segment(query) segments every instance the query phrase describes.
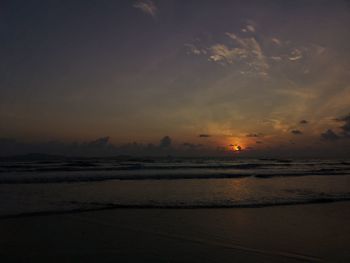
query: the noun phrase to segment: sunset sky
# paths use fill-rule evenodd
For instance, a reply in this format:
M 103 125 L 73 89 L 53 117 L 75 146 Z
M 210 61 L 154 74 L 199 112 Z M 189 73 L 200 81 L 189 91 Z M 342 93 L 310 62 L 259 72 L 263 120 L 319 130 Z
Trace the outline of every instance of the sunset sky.
M 161 138 L 169 135 L 172 147 L 210 152 L 220 147 L 254 153 L 301 152 L 316 156 L 336 154 L 349 157 L 350 137 L 350 2 L 345 0 L 275 1 L 204 1 L 196 0 L 180 1 L 170 0 L 126 1 L 0 1 L 0 30 L 1 34 L 0 55 L 0 144 L 12 139 L 31 146 L 54 141 L 63 143 L 90 142 L 109 135 L 108 144 L 121 145 L 133 142 L 158 145 Z

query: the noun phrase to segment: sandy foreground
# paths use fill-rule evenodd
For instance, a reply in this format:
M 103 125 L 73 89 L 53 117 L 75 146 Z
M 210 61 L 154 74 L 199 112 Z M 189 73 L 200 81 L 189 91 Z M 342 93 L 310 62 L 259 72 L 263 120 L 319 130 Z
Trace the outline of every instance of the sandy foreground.
M 1 262 L 301 262 L 350 262 L 350 202 L 281 206 L 258 208 L 198 209 L 121 209 L 50 215 L 26 216 L 15 218 L 0 219 L 0 250 Z

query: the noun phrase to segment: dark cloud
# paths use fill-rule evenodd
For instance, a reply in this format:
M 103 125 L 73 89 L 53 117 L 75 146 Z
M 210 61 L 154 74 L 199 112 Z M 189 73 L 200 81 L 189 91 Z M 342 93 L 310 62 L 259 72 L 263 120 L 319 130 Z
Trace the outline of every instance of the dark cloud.
M 340 127 L 342 131 L 342 136 L 346 137 L 350 137 L 350 114 L 347 115 L 347 116 L 337 119 L 337 121 L 343 122 L 343 125 Z
M 183 142 L 183 146 L 189 149 L 196 149 L 200 147 L 202 147 L 202 145 L 200 144 L 196 144 L 185 142 L 184 144 Z
M 295 135 L 301 135 L 304 133 L 302 131 L 298 130 L 292 130 L 291 133 Z
M 103 147 L 108 145 L 109 141 L 110 138 L 107 136 L 105 137 L 103 137 L 96 140 L 92 141 L 88 143 L 90 146 Z
M 251 134 L 247 134 L 246 137 L 254 137 L 252 138 L 256 137 L 254 138 L 261 137 L 262 137 L 262 134 L 260 133 L 249 133 Z
M 170 137 L 168 136 L 164 136 L 161 140 L 159 146 L 161 148 L 170 148 L 172 143 L 172 141 Z
M 158 157 L 167 156 L 219 156 L 225 156 L 228 150 L 224 148 L 220 149 L 215 147 L 208 147 L 204 145 L 187 142 L 180 145 L 173 145 L 172 140 L 169 136 L 164 136 L 157 145 L 150 143 L 146 144 L 135 142 L 127 143 L 119 145 L 115 145 L 110 142 L 109 137 L 102 137 L 91 141 L 83 142 L 66 143 L 58 141 L 53 141 L 42 143 L 30 143 L 20 142 L 13 139 L 0 138 L 0 157 L 11 156 L 26 156 L 28 155 L 42 158 L 46 156 L 87 157 L 98 157 L 137 156 L 154 156 Z
M 19 142 L 15 140 L 4 139 L 0 139 L 0 155 L 13 155 L 35 153 L 72 156 L 100 156 L 109 155 L 115 153 L 116 147 L 109 142 L 109 137 L 103 137 L 92 141 L 80 143 L 75 142 L 73 143 L 65 143 L 58 141 L 52 141 L 40 143 L 29 143 Z
M 208 138 L 212 136 L 208 134 L 207 134 L 201 134 L 197 137 L 204 138 Z
M 114 145 L 110 142 L 110 138 L 108 136 L 85 142 L 64 143 L 59 141 L 52 141 L 41 143 L 29 143 L 21 142 L 11 139 L 0 138 L 0 156 L 5 156 L 29 154 L 33 153 L 54 155 L 75 156 L 97 156 L 95 157 L 104 156 L 133 155 L 156 155 L 160 156 L 166 154 L 170 151 L 173 151 L 171 138 L 168 136 L 163 137 L 160 141 L 159 145 L 148 144 L 144 144 L 136 142 L 128 143 L 120 145 Z
M 340 139 L 349 139 L 350 137 L 350 114 L 347 115 L 343 117 L 337 118 L 334 120 L 343 124 L 339 127 L 340 131 L 339 133 L 335 133 L 332 129 L 328 129 L 328 130 L 321 134 L 321 138 L 325 140 L 332 141 L 334 141 Z
M 310 123 L 306 120 L 302 120 L 298 123 L 303 124 L 307 124 Z
M 340 138 L 337 134 L 332 131 L 334 130 L 329 129 L 328 130 L 321 134 L 321 138 L 324 140 L 332 141 L 337 140 Z

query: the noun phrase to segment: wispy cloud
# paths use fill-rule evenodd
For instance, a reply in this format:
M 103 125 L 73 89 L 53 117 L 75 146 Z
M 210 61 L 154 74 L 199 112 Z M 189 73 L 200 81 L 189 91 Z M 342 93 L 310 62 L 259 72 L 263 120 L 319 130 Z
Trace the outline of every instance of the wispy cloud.
M 223 44 L 216 44 L 211 47 L 210 48 L 210 55 L 209 60 L 215 62 L 221 62 L 229 64 L 233 64 L 234 62 L 247 57 L 247 53 L 246 50 L 239 48 L 230 48 L 227 46 Z
M 246 25 L 238 32 L 225 32 L 226 38 L 220 37 L 221 41 L 211 38 L 206 41 L 197 39 L 193 44 L 185 44 L 189 53 L 198 56 L 205 56 L 209 62 L 217 63 L 223 66 L 228 66 L 232 65 L 234 69 L 238 72 L 247 76 L 256 75 L 261 77 L 270 79 L 272 75 L 298 63 L 303 64 L 297 71 L 304 75 L 311 72 L 310 66 L 314 60 L 320 58 L 328 50 L 324 47 L 313 43 L 306 43 L 303 45 L 299 45 L 287 39 L 284 39 L 279 36 L 264 35 L 263 32 L 257 31 L 258 25 L 253 21 L 248 21 Z
M 260 133 L 249 133 L 251 134 L 247 134 L 246 137 L 250 137 L 255 138 L 264 136 Z
M 139 0 L 132 6 L 134 7 L 141 10 L 143 12 L 154 17 L 156 16 L 158 10 L 157 7 L 153 1 L 149 0 Z
M 271 56 L 270 59 L 277 62 L 282 61 L 282 57 L 278 56 Z
M 271 41 L 274 45 L 281 46 L 282 44 L 281 40 L 280 40 L 277 38 L 272 38 Z
M 204 55 L 208 57 L 208 61 L 214 62 L 225 66 L 238 64 L 241 66 L 239 72 L 242 74 L 257 74 L 261 76 L 268 76 L 270 67 L 268 60 L 263 51 L 263 48 L 255 36 L 257 32 L 257 24 L 253 21 L 249 21 L 241 30 L 242 32 L 247 34 L 240 35 L 233 32 L 226 32 L 225 34 L 227 38 L 222 41 L 214 43 L 204 48 L 199 48 L 192 44 L 186 44 L 191 54 L 198 55 Z M 275 60 L 278 60 L 277 56 Z
M 299 99 L 308 100 L 314 99 L 318 97 L 318 94 L 312 91 L 305 89 L 300 89 L 298 90 L 294 88 L 280 88 L 282 89 L 275 90 L 275 92 L 281 94 L 292 97 L 295 97 Z
M 251 25 L 247 25 L 246 27 L 248 31 L 253 32 L 255 32 L 255 27 Z
M 289 124 L 286 123 L 281 120 L 277 119 L 268 119 L 270 120 L 265 120 L 264 122 L 271 125 L 273 129 L 274 129 L 281 132 L 285 133 L 289 131 Z
M 255 21 L 251 20 L 247 19 L 249 20 L 246 20 L 246 24 L 241 30 L 242 32 L 247 33 L 255 33 L 257 30 L 257 23 L 256 25 Z
M 190 44 L 186 43 L 188 44 L 183 45 L 189 49 L 189 53 L 196 55 L 206 54 L 208 52 L 204 49 L 201 49 L 197 48 L 194 44 Z
M 291 53 L 290 57 L 289 55 L 289 60 L 292 61 L 294 61 L 302 59 L 303 57 L 302 51 L 299 49 L 295 48 Z
M 254 33 L 255 33 L 256 30 L 254 26 L 250 24 L 247 25 L 243 28 L 240 30 L 245 33 L 249 32 Z
M 209 60 L 215 62 L 223 64 L 233 64 L 237 62 L 241 61 L 248 65 L 251 72 L 255 72 L 263 75 L 267 75 L 269 67 L 260 45 L 254 37 L 244 38 L 240 37 L 233 33 L 227 32 L 226 34 L 230 39 L 233 42 L 230 46 L 222 43 L 215 44 L 209 48 Z

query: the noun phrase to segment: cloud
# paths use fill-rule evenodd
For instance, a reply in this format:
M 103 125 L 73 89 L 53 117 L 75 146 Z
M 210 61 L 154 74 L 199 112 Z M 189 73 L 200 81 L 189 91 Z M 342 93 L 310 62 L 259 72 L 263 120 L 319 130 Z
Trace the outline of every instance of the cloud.
M 277 38 L 272 38 L 271 41 L 274 45 L 281 46 L 282 44 L 282 42 Z
M 302 59 L 303 57 L 302 51 L 299 49 L 295 48 L 291 53 L 291 54 L 288 59 L 291 61 L 296 61 Z
M 302 120 L 298 123 L 303 124 L 308 124 L 308 121 L 306 120 Z
M 276 61 L 277 62 L 282 61 L 282 57 L 278 56 L 271 56 L 270 59 Z
M 184 145 L 183 146 L 189 149 L 193 149 L 192 150 L 196 149 L 200 147 L 202 147 L 202 145 L 200 144 L 195 144 L 186 142 L 182 144 Z
M 295 135 L 302 135 L 303 134 L 302 131 L 298 130 L 292 130 L 291 133 Z
M 345 137 L 349 137 L 350 139 L 350 114 L 346 115 L 348 116 L 342 117 L 337 119 L 337 121 L 345 123 L 340 127 L 341 131 L 341 135 Z
M 329 129 L 328 130 L 321 134 L 321 138 L 324 140 L 332 141 L 340 139 L 340 138 L 337 134 L 332 131 L 334 130 Z
M 102 137 L 95 140 L 81 143 L 73 142 L 75 143 L 66 143 L 58 141 L 53 141 L 38 143 L 31 143 L 19 142 L 15 140 L 8 140 L 0 139 L 0 156 L 20 155 L 24 154 L 35 153 L 55 155 L 78 156 L 100 156 L 111 155 L 118 149 L 109 142 L 109 137 Z
M 167 148 L 171 147 L 172 141 L 170 137 L 168 136 L 164 136 L 161 140 L 159 146 L 161 148 Z
M 66 156 L 78 156 L 85 157 L 92 156 L 90 157 L 127 155 L 160 156 L 172 152 L 176 152 L 176 147 L 172 147 L 172 139 L 168 136 L 164 136 L 160 141 L 159 145 L 137 143 L 137 142 L 128 143 L 120 145 L 113 145 L 110 141 L 110 137 L 102 137 L 95 140 L 84 142 L 80 142 L 66 143 L 58 141 L 53 141 L 38 143 L 29 143 L 21 142 L 11 139 L 0 139 L 0 156 L 4 156 L 25 155 L 33 153 L 40 154 Z
M 150 0 L 139 0 L 132 6 L 134 7 L 141 10 L 143 12 L 154 17 L 156 16 L 158 10 L 154 2 Z
M 255 28 L 252 24 L 250 24 L 246 25 L 243 29 L 240 30 L 245 33 L 249 32 L 254 33 L 255 33 L 256 29 Z
M 285 133 L 283 132 L 288 132 L 289 128 L 289 124 L 282 121 L 283 120 L 275 119 L 264 120 L 265 123 L 271 125 L 275 130 Z
M 96 140 L 92 141 L 88 143 L 91 146 L 99 147 L 103 146 L 101 147 L 108 145 L 109 141 L 109 137 L 107 136 L 105 137 L 103 137 Z
M 265 78 L 276 72 L 275 69 L 279 71 L 282 67 L 284 68 L 302 61 L 306 64 L 298 69 L 305 75 L 311 73 L 308 63 L 312 63 L 312 59 L 319 59 L 321 55 L 327 50 L 322 46 L 311 44 L 299 45 L 292 41 L 277 37 L 273 37 L 265 35 L 261 32 L 256 31 L 257 26 L 253 21 L 248 21 L 248 24 L 241 29 L 241 32 L 226 32 L 225 34 L 229 40 L 226 39 L 218 40 L 209 39 L 210 43 L 205 47 L 199 48 L 193 45 L 187 45 L 191 53 L 195 55 L 204 55 L 210 61 L 224 66 L 237 65 L 237 72 L 248 76 L 252 74 L 257 74 Z
M 227 46 L 223 44 L 217 44 L 210 47 L 210 55 L 209 60 L 215 62 L 222 62 L 225 64 L 233 64 L 234 62 L 246 57 L 247 57 L 246 51 L 242 49 L 238 48 L 234 48 L 232 49 Z
M 254 37 L 248 38 L 241 38 L 232 33 L 226 33 L 226 35 L 232 39 L 239 47 L 239 49 L 244 56 L 243 58 L 245 58 L 248 65 L 249 64 L 252 68 L 252 69 L 260 73 L 267 74 L 269 67 L 260 45 Z
M 298 46 L 289 41 L 284 40 L 276 37 L 266 36 L 256 33 L 256 24 L 252 21 L 248 21 L 248 23 L 239 33 L 233 32 L 226 32 L 225 35 L 229 38 L 220 41 L 216 41 L 206 47 L 199 48 L 192 44 L 185 44 L 189 48 L 189 52 L 195 55 L 203 55 L 207 57 L 209 61 L 225 66 L 235 65 L 239 67 L 238 72 L 246 75 L 253 74 L 257 74 L 264 77 L 269 76 L 271 72 L 275 72 L 273 66 L 286 66 L 306 58 L 313 56 L 318 56 L 325 51 L 324 47 L 313 44 L 309 44 L 305 46 Z M 302 68 L 303 74 L 308 74 L 310 71 L 306 68 Z
M 262 137 L 262 134 L 260 133 L 249 133 L 251 134 L 247 134 L 246 137 Z
M 52 156 L 60 157 L 111 157 L 122 156 L 127 157 L 150 156 L 167 156 L 171 155 L 178 156 L 225 156 L 227 153 L 227 149 L 186 142 L 182 144 L 178 145 L 172 143 L 172 139 L 168 136 L 164 136 L 160 141 L 159 144 L 154 144 L 150 143 L 146 144 L 134 142 L 117 145 L 111 144 L 108 137 L 102 137 L 95 140 L 84 142 L 80 142 L 66 143 L 58 141 L 53 141 L 38 143 L 32 143 L 20 142 L 13 139 L 0 138 L 0 158 L 5 157 L 21 156 L 24 158 L 40 159 Z
M 341 130 L 340 131 L 339 133 L 335 133 L 332 129 L 329 129 L 320 135 L 322 139 L 332 141 L 340 139 L 349 139 L 350 137 L 350 114 L 347 115 L 343 117 L 337 118 L 334 120 L 343 124 L 337 128 Z
M 255 32 L 256 31 L 254 26 L 252 25 L 248 25 L 247 24 L 246 29 L 251 32 Z
M 205 50 L 201 50 L 198 48 L 193 44 L 187 44 L 189 43 L 185 44 L 185 46 L 189 49 L 189 53 L 196 55 L 198 55 L 205 54 L 206 52 Z
M 267 62 L 260 45 L 254 37 L 244 38 L 238 36 L 234 33 L 226 32 L 226 36 L 230 38 L 233 43 L 229 45 L 221 43 L 213 44 L 209 49 L 209 61 L 215 62 L 220 64 L 225 65 L 233 64 L 239 62 L 244 62 L 246 66 L 248 66 L 249 73 L 253 72 L 258 73 L 262 75 L 267 75 L 268 70 L 270 66 Z M 242 71 L 242 73 L 248 73 L 243 71 Z
M 282 88 L 275 91 L 277 93 L 283 94 L 289 96 L 293 96 L 299 99 L 306 100 L 314 99 L 318 96 L 317 95 L 314 91 L 312 91 L 306 89 L 302 89 L 296 90 L 295 88 L 289 89 Z
M 212 136 L 208 134 L 201 134 L 199 135 L 198 136 L 198 137 L 203 138 L 208 138 Z

